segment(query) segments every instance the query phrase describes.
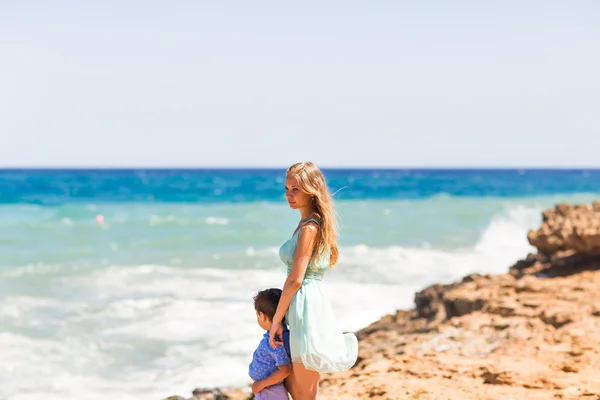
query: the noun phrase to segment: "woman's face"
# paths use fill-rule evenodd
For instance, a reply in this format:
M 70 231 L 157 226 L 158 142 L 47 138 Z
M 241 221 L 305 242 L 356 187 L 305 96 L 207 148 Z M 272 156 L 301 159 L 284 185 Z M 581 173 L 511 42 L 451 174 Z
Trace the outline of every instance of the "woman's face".
M 299 186 L 296 177 L 290 175 L 286 177 L 285 184 L 285 196 L 289 204 L 290 208 L 294 209 L 298 209 L 310 206 L 311 202 L 312 196 L 302 191 Z

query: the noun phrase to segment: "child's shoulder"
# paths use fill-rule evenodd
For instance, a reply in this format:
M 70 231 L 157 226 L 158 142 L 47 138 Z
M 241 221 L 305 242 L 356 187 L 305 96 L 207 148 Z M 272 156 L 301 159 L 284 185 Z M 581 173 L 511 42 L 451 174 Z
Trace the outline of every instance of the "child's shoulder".
M 276 365 L 291 364 L 291 359 L 290 355 L 289 342 L 284 340 L 284 345 L 279 344 L 274 348 L 269 345 L 269 351 L 271 356 L 274 360 Z

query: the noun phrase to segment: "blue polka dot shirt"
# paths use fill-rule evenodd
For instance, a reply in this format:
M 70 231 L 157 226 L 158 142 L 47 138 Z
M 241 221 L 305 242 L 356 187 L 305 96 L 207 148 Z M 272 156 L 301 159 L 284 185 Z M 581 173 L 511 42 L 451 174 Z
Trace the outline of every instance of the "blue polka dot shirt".
M 260 380 L 266 378 L 278 370 L 278 366 L 291 364 L 289 341 L 289 332 L 288 328 L 284 326 L 283 329 L 283 340 L 284 344 L 283 346 L 279 345 L 274 349 L 269 345 L 269 331 L 266 332 L 254 353 L 252 361 L 249 366 L 249 376 L 254 381 Z

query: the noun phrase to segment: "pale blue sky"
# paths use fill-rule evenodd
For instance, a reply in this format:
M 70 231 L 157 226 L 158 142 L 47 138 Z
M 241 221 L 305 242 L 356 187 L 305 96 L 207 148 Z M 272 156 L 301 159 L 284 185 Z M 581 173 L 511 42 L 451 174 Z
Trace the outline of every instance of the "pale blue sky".
M 285 166 L 300 159 L 310 159 L 324 166 L 600 166 L 600 1 L 308 1 L 106 1 L 29 1 L 0 3 L 0 166 Z

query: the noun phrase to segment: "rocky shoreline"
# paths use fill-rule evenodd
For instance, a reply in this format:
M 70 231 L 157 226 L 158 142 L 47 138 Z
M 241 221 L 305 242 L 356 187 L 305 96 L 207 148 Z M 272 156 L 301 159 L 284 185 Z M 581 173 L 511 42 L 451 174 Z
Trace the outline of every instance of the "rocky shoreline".
M 528 240 L 539 251 L 517 262 L 503 275 L 470 275 L 455 283 L 447 285 L 432 285 L 415 294 L 415 309 L 400 310 L 357 332 L 360 342 L 359 360 L 351 370 L 322 377 L 319 400 L 367 399 L 453 399 L 461 400 L 524 399 L 600 399 L 600 201 L 589 206 L 561 204 L 543 213 L 541 228 L 529 232 Z M 190 399 L 248 400 L 253 398 L 248 389 L 197 390 Z M 168 400 L 181 400 L 185 398 L 175 396 Z

